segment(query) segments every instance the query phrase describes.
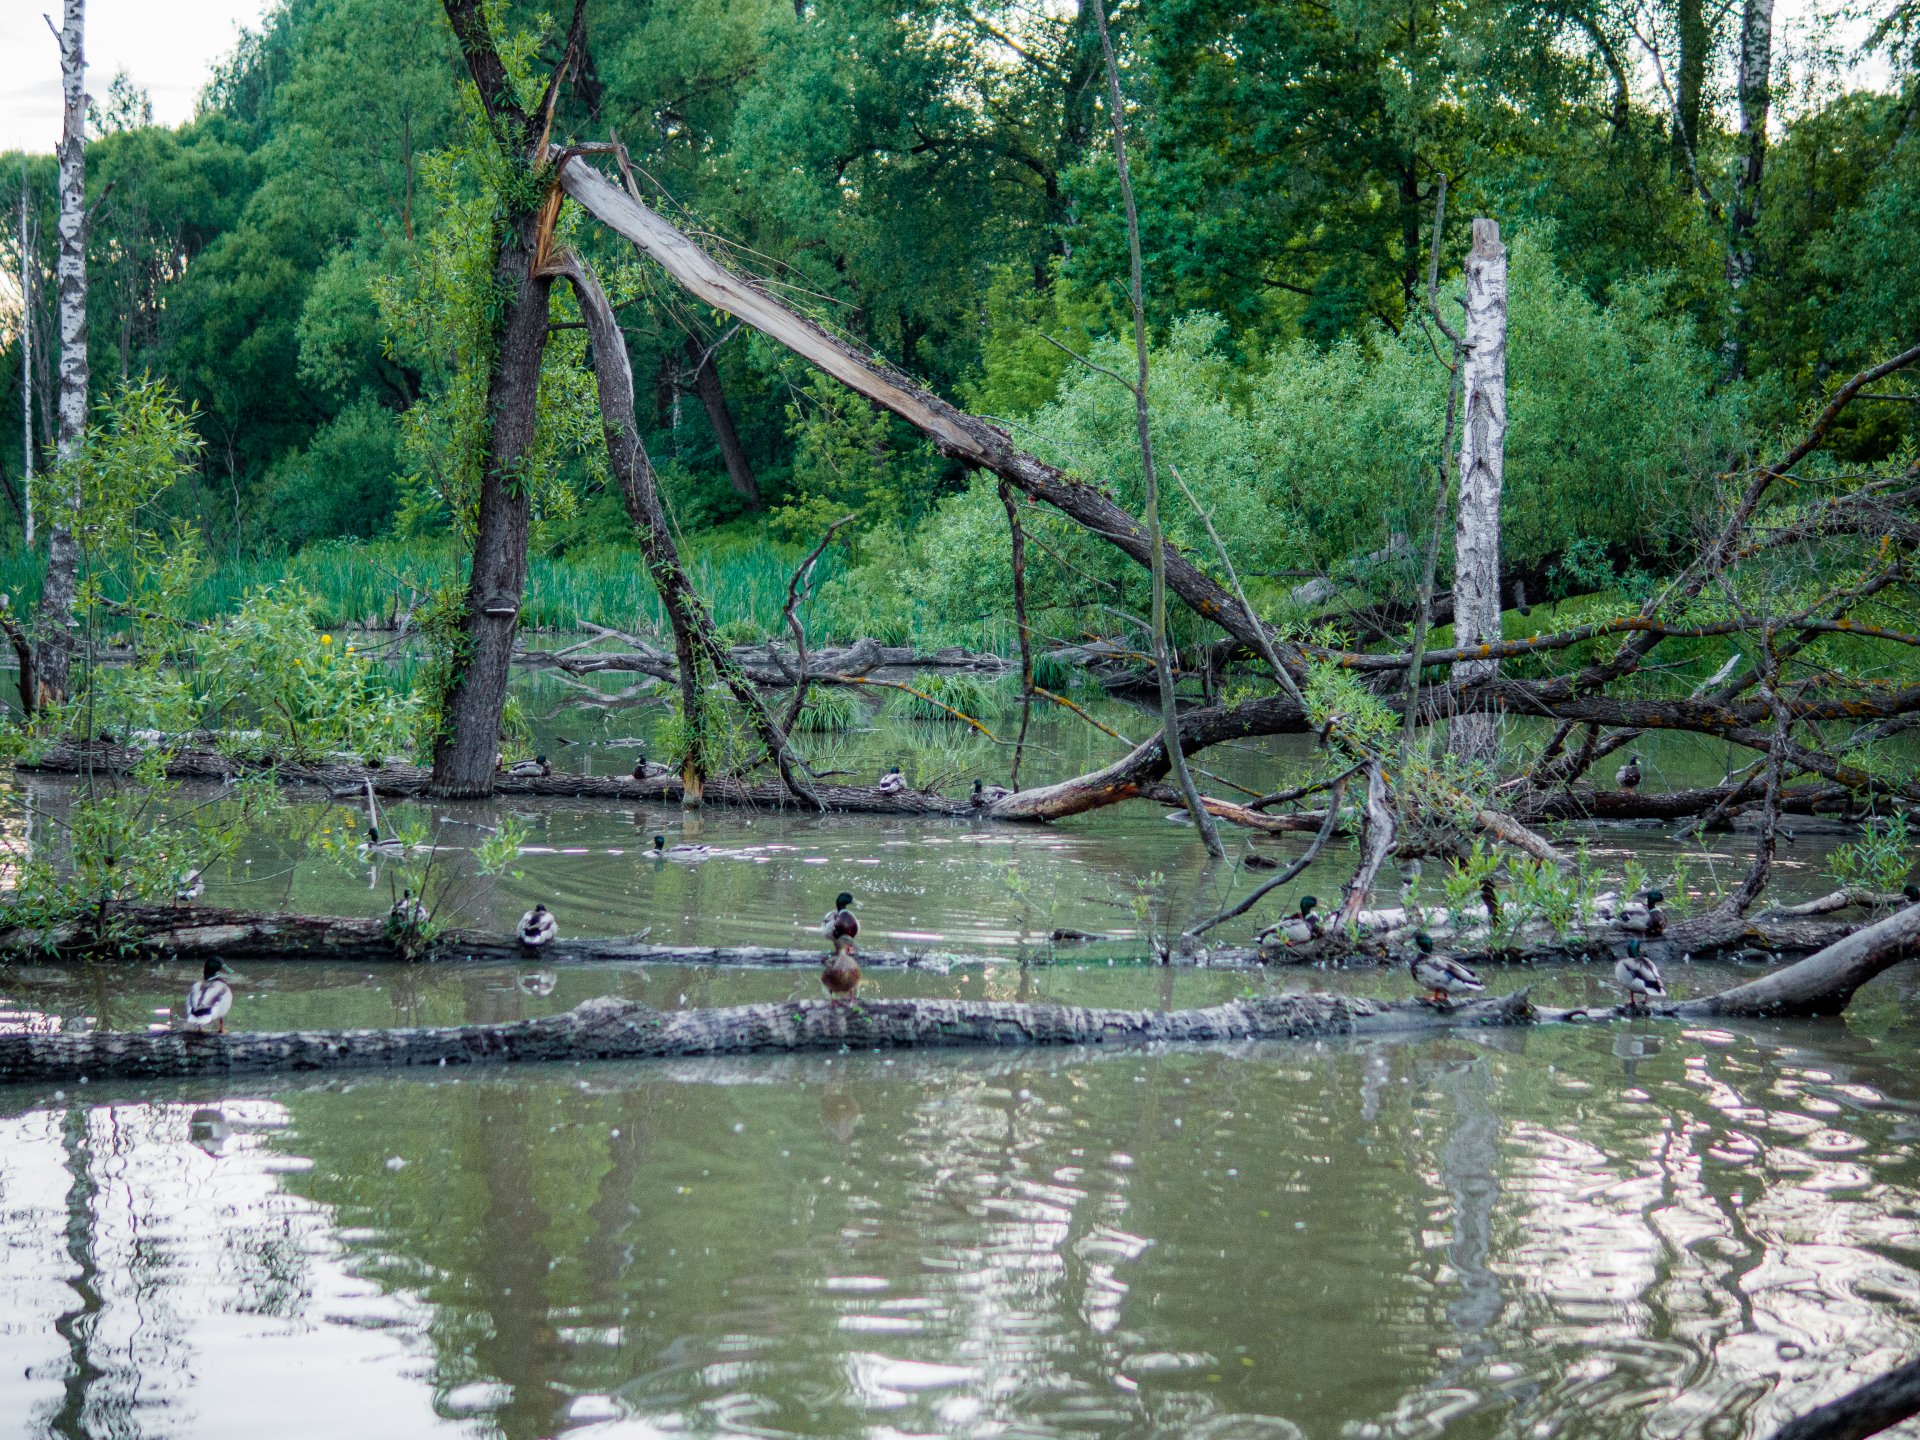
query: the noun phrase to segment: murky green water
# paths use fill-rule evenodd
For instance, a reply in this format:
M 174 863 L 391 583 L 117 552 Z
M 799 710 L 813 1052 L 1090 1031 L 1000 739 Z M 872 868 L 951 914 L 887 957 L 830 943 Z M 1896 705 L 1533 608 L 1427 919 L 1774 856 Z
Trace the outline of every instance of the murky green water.
M 1912 1353 L 1920 1337 L 1920 978 L 1907 966 L 1870 986 L 1844 1021 L 1715 1031 L 1664 1024 L 1209 1050 L 781 1058 L 0 1092 L 0 1436 L 656 1436 L 1751 1437 Z M 875 972 L 872 991 L 1173 1007 L 1310 985 L 1399 994 L 1400 972 L 1213 971 L 1140 966 L 1141 930 L 1214 909 L 1262 878 L 1235 867 L 1207 873 L 1185 828 L 1136 805 L 1040 831 L 984 825 L 514 802 L 532 830 L 515 878 L 480 882 L 463 849 L 507 807 L 411 806 L 441 834 L 450 919 L 501 927 L 538 898 L 574 933 L 805 944 L 834 890 L 854 889 L 876 945 L 1067 961 L 1044 937 L 1061 925 L 1115 936 L 1092 962 Z M 249 964 L 232 1021 L 239 1028 L 498 1021 L 551 1012 L 609 992 L 673 1008 L 816 994 L 810 972 L 679 966 L 358 966 Z M 208 901 L 348 914 L 384 912 L 393 872 L 316 856 L 304 836 L 360 822 L 356 809 L 310 795 L 209 882 Z M 0 1026 L 163 1024 L 190 976 L 184 966 L 0 970 Z M 840 742 L 847 769 L 999 774 L 998 751 L 891 727 Z M 1593 834 L 1600 864 L 1683 855 L 1702 888 L 1745 869 L 1745 836 L 1680 850 L 1653 829 Z M 1092 731 L 1046 722 L 1035 781 L 1112 758 Z M 1218 753 L 1212 766 L 1258 788 L 1283 783 L 1302 753 L 1278 745 Z M 1595 969 L 1490 972 L 1560 1004 L 1601 998 Z M 1784 894 L 1819 890 L 1828 837 L 1804 836 L 1782 855 Z M 715 846 L 716 858 L 689 866 L 639 854 L 653 832 Z M 631 749 L 553 745 L 565 769 L 625 769 Z M 1663 784 L 1718 777 L 1718 753 L 1675 747 Z M 1743 979 L 1735 967 L 1683 966 L 1668 975 L 1677 994 Z M 1289 890 L 1335 895 L 1352 857 L 1336 852 Z M 50 825 L 66 782 L 21 779 L 15 788 Z M 641 720 L 563 717 L 581 741 L 633 734 Z M 1141 890 L 1166 895 L 1168 915 L 1141 916 Z M 1306 837 L 1257 842 L 1284 860 Z
M 658 1435 L 1749 1436 L 1909 1353 L 1920 1334 L 1920 1002 L 1908 980 L 1880 982 L 1854 1022 L 1720 1031 L 1666 1025 L 1157 1053 L 825 1057 L 569 1067 L 505 1072 L 0 1095 L 0 1204 L 5 1214 L 0 1433 L 181 1436 Z M 1100 978 L 1138 1000 L 1158 977 L 1123 970 Z

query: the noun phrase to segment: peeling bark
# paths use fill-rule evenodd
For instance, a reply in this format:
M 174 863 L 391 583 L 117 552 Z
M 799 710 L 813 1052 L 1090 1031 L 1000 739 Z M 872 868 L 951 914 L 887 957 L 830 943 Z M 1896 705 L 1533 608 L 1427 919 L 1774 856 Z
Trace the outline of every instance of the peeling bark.
M 1756 264 L 1755 233 L 1759 223 L 1770 103 L 1770 74 L 1774 0 L 1746 0 L 1740 30 L 1737 85 L 1739 124 L 1726 273 L 1729 292 L 1729 325 L 1726 348 L 1729 379 L 1744 378 L 1747 359 L 1747 289 Z

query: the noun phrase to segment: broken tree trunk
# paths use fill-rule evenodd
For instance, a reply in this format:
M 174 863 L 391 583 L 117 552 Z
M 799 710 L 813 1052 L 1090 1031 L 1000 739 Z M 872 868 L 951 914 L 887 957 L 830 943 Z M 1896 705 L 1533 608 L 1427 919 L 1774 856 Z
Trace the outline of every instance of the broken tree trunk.
M 0 1036 L 0 1083 L 147 1079 L 251 1073 L 610 1059 L 626 1060 L 724 1054 L 882 1049 L 1219 1042 L 1293 1039 L 1624 1018 L 1626 1009 L 1538 1010 L 1522 991 L 1452 1006 L 1309 993 L 1241 1000 L 1207 1008 L 1164 1011 L 1118 1010 L 1043 1003 L 950 999 L 785 1002 L 667 1012 L 611 996 L 591 1000 L 562 1015 L 520 1022 L 446 1027 L 209 1035 L 178 1032 L 21 1034 Z M 1843 1008 L 1859 985 L 1908 954 L 1920 929 L 1920 906 L 1860 933 L 1843 957 L 1834 946 L 1773 977 L 1706 999 L 1658 1007 L 1655 1013 L 1678 1018 L 1831 1014 Z
M 57 456 L 64 465 L 72 461 L 86 431 L 89 407 L 87 227 L 84 152 L 85 101 L 84 76 L 85 0 L 66 0 L 63 26 L 58 35 L 62 72 L 63 124 L 58 161 L 59 218 L 56 281 L 60 339 Z M 79 551 L 74 529 L 78 492 L 70 475 L 65 484 L 73 493 L 63 501 L 57 497 L 50 513 L 48 564 L 34 627 L 34 709 L 63 703 L 70 695 L 75 601 L 78 587 Z
M 1506 423 L 1507 255 L 1494 220 L 1477 217 L 1473 222 L 1473 242 L 1465 263 L 1466 321 L 1460 366 L 1462 428 L 1455 544 L 1454 619 L 1456 649 L 1493 644 L 1502 638 L 1500 582 L 1501 504 Z M 1492 711 L 1475 707 L 1452 720 L 1450 748 L 1462 758 L 1491 764 L 1497 753 L 1497 725 Z M 1454 681 L 1470 683 L 1496 674 L 1498 660 L 1465 659 L 1452 666 Z
M 556 259 L 556 270 L 573 285 L 592 345 L 603 425 L 609 454 L 652 577 L 674 626 L 686 724 L 694 738 L 683 777 L 685 804 L 699 806 L 705 787 L 699 733 L 702 710 L 694 652 L 699 652 L 738 701 L 777 765 L 783 783 L 791 795 L 824 809 L 782 727 L 716 637 L 709 615 L 679 561 L 650 461 L 637 430 L 633 408 L 633 380 L 630 359 L 617 320 L 595 274 L 570 251 Z

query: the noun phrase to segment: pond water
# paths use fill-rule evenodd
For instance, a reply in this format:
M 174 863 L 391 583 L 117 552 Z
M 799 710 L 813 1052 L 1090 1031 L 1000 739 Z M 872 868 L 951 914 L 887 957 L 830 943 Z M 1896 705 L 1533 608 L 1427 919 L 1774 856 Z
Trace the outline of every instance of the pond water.
M 1920 1339 L 1920 978 L 1905 966 L 1867 987 L 1843 1021 L 1720 1029 L 1656 1023 L 1372 1041 L 1087 1053 L 845 1055 L 0 1090 L 0 1437 L 38 1437 L 790 1436 L 1463 1437 L 1765 1436 L 1784 1419 L 1911 1355 Z M 995 964 L 873 973 L 871 991 L 1170 1008 L 1295 987 L 1404 994 L 1403 972 L 1235 971 L 1145 966 L 1143 931 L 1217 909 L 1264 876 L 1200 865 L 1189 829 L 1137 804 L 1048 828 L 517 801 L 510 806 L 394 806 L 437 831 L 436 879 L 448 919 L 502 928 L 538 898 L 576 935 L 651 931 L 656 940 L 806 944 L 835 890 L 853 889 L 875 945 L 999 956 Z M 452 1023 L 543 1015 L 610 992 L 674 1008 L 816 995 L 810 971 L 676 966 L 359 966 L 245 965 L 234 1027 Z M 289 812 L 208 878 L 208 902 L 342 914 L 384 913 L 399 876 L 314 851 L 307 837 L 364 823 L 355 806 L 297 794 Z M 0 1026 L 145 1028 L 178 1004 L 189 970 L 160 964 L 0 969 Z M 834 742 L 845 769 L 999 778 L 1005 757 L 936 726 L 887 725 Z M 1695 890 L 1738 878 L 1747 836 L 1679 847 L 1656 829 L 1589 833 L 1598 866 L 1683 864 Z M 561 713 L 540 731 L 562 769 L 625 770 L 646 716 Z M 1048 780 L 1113 758 L 1114 742 L 1049 715 L 1028 778 Z M 1257 789 L 1287 783 L 1308 757 L 1290 742 L 1215 753 L 1209 766 Z M 466 853 L 481 828 L 517 812 L 529 833 L 513 877 L 483 881 Z M 1555 1004 L 1603 998 L 1593 967 L 1490 971 L 1496 992 L 1527 984 Z M 5 823 L 54 831 L 71 782 L 15 776 Z M 1719 749 L 1666 740 L 1645 752 L 1662 785 L 1719 778 Z M 1782 853 L 1781 894 L 1819 891 L 1831 836 L 1804 835 Z M 1672 966 L 1675 993 L 1710 992 L 1754 973 L 1751 966 Z M 1337 848 L 1287 892 L 1335 895 L 1353 860 Z M 642 855 L 654 832 L 721 852 L 695 865 Z M 1234 844 L 1285 860 L 1306 845 L 1300 836 Z M 1049 944 L 1062 925 L 1113 937 L 1091 948 Z M 1144 735 L 1138 712 L 1108 708 L 1110 724 Z M 1274 913 L 1264 907 L 1225 932 L 1239 940 Z

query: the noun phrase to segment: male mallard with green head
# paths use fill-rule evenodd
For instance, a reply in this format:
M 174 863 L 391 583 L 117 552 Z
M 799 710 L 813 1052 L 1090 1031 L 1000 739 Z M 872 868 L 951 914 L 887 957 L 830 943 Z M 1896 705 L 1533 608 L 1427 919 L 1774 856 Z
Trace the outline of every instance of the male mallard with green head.
M 1012 795 L 1013 791 L 1007 787 L 996 784 L 989 785 L 977 777 L 973 784 L 971 804 L 974 809 L 984 808 Z
M 1484 991 L 1485 986 L 1475 974 L 1464 965 L 1448 956 L 1435 952 L 1432 937 L 1422 930 L 1414 936 L 1415 952 L 1409 962 L 1410 972 L 1414 980 L 1428 991 L 1429 1002 L 1437 1004 L 1447 1003 L 1451 998 Z
M 214 1031 L 224 1034 L 226 1017 L 231 1010 L 234 996 L 229 981 L 234 975 L 219 958 L 210 958 L 204 963 L 202 979 L 191 986 L 186 996 L 182 1020 L 185 1029 L 203 1033 Z
M 853 897 L 850 892 L 841 892 L 836 898 L 833 909 L 822 919 L 822 933 L 830 940 L 831 954 L 823 961 L 821 981 L 831 1000 L 852 1002 L 861 979 L 861 972 L 855 958 L 854 941 L 859 932 L 859 922 L 852 913 Z
M 380 857 L 393 858 L 402 856 L 406 853 L 407 845 L 398 839 L 382 839 L 376 826 L 367 830 L 367 840 L 359 847 L 358 852 L 361 858 Z
M 898 764 L 896 764 L 880 778 L 877 787 L 881 794 L 890 796 L 904 793 L 909 788 Z
M 545 778 L 551 775 L 551 767 L 546 756 L 542 754 L 529 761 L 525 760 L 517 762 L 508 770 L 510 776 L 518 778 Z
M 1318 902 L 1315 896 L 1308 894 L 1300 897 L 1297 914 L 1281 922 L 1274 930 L 1290 943 L 1303 943 L 1321 938 L 1325 933 L 1325 926 L 1320 916 L 1316 914 Z
M 1627 992 L 1629 1011 L 1639 1010 L 1650 995 L 1665 998 L 1667 993 L 1657 963 L 1641 954 L 1641 942 L 1637 939 L 1628 943 L 1626 954 L 1616 961 L 1614 972 L 1615 981 Z
M 404 888 L 401 896 L 390 909 L 389 917 L 395 927 L 409 929 L 418 929 L 428 922 L 429 914 L 422 900 L 414 895 L 410 888 Z

